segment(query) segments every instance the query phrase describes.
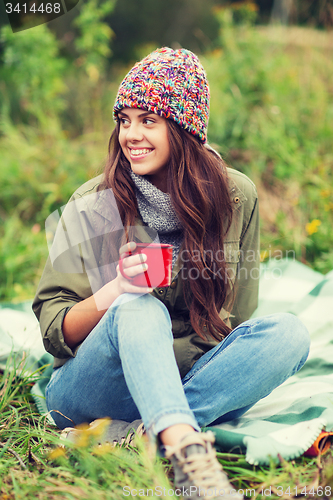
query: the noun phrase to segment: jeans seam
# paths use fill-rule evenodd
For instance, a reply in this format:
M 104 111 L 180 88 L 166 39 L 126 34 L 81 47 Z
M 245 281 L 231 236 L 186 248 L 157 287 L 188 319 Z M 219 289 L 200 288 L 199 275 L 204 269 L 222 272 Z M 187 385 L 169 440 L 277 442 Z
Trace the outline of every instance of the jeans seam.
M 115 313 L 117 309 L 119 307 L 118 305 L 114 308 L 110 307 L 106 313 L 107 314 L 106 321 L 108 323 L 107 332 L 107 336 L 109 339 L 111 345 L 108 346 L 109 351 L 111 356 L 112 355 L 111 351 L 111 347 L 112 346 L 119 356 L 119 341 L 118 334 L 115 339 L 114 332 L 116 328 L 117 330 L 118 326 L 116 323 Z
M 190 378 L 188 378 L 183 384 L 184 389 L 188 383 L 193 380 L 193 378 L 203 371 L 210 363 L 211 362 L 217 358 L 223 353 L 227 352 L 230 347 L 237 341 L 240 336 L 239 336 L 224 349 L 220 350 L 221 349 L 217 349 L 214 353 L 206 362 L 206 363 L 201 366 L 191 374 Z M 252 330 L 252 325 L 244 325 L 243 323 L 242 327 L 246 326 L 247 329 L 245 334 L 248 335 Z M 235 331 L 236 329 L 232 330 Z
M 114 318 L 114 325 L 118 333 L 117 335 L 118 348 L 117 352 L 121 360 L 121 363 L 123 367 L 123 373 L 125 378 L 125 370 L 129 374 L 131 370 L 131 366 L 127 361 L 126 357 L 120 357 L 121 343 L 122 338 L 119 338 L 119 332 L 118 332 L 119 328 L 118 323 L 116 318 Z M 133 399 L 138 409 L 140 405 L 140 407 L 145 405 L 145 399 L 144 394 L 141 389 L 141 385 L 140 384 L 135 377 L 132 377 L 132 383 L 134 384 L 138 402 Z M 165 306 L 161 308 L 165 319 L 168 323 L 169 328 L 168 329 L 167 340 L 173 343 L 173 337 L 171 331 L 171 320 L 170 315 L 167 310 Z M 158 308 L 159 307 L 164 304 L 157 304 Z M 132 397 L 133 398 L 131 391 L 130 392 Z

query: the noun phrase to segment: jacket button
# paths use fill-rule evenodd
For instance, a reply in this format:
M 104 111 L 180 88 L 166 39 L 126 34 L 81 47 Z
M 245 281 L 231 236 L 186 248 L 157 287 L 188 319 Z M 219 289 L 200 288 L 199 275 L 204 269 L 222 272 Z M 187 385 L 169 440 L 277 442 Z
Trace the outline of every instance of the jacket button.
M 238 204 L 240 200 L 240 198 L 236 196 L 233 201 L 234 201 L 234 203 Z
M 158 290 L 158 292 L 161 296 L 164 292 L 164 291 L 162 288 Z
M 176 281 L 174 281 L 170 284 L 170 288 L 172 289 L 175 289 L 177 284 Z

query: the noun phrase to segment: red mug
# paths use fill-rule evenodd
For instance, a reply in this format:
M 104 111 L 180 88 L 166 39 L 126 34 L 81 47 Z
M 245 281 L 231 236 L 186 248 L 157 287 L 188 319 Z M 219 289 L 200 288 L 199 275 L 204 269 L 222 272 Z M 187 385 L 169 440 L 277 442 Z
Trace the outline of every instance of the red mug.
M 172 261 L 172 245 L 155 243 L 136 243 L 136 247 L 134 251 L 128 251 L 124 253 L 124 258 L 130 255 L 143 254 L 147 255 L 147 260 L 145 262 L 148 266 L 147 270 L 131 278 L 124 273 L 123 264 L 123 259 L 119 259 L 119 266 L 121 274 L 126 278 L 130 280 L 133 285 L 141 287 L 148 287 L 153 288 L 170 286 L 171 281 Z

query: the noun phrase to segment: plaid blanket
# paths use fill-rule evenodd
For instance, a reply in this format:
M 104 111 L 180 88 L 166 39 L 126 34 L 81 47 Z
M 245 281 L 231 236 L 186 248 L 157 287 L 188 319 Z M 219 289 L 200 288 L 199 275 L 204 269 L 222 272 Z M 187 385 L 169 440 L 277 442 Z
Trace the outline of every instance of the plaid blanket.
M 38 382 L 33 386 L 31 391 L 39 412 L 43 415 L 47 414 L 47 409 L 45 399 L 45 389 L 53 370 L 53 356 L 45 352 L 42 340 L 38 321 L 32 311 L 32 301 L 26 301 L 17 304 L 9 303 L 4 303 L 0 304 L 0 370 L 13 369 L 21 373 L 33 375 L 35 372 Z M 46 366 L 41 377 L 39 369 Z M 53 419 L 48 417 L 49 421 L 52 423 Z
M 284 311 L 290 312 L 298 316 L 308 328 L 311 336 L 311 347 L 309 357 L 301 371 L 296 374 L 258 403 L 240 418 L 217 426 L 205 428 L 212 430 L 215 435 L 217 448 L 224 452 L 244 453 L 248 462 L 252 464 L 267 464 L 272 460 L 277 460 L 279 454 L 287 460 L 295 458 L 307 451 L 318 438 L 329 433 L 333 428 L 333 271 L 324 276 L 295 261 L 273 259 L 261 266 L 259 305 L 253 317 Z M 50 363 L 53 357 L 45 353 L 40 336 L 38 324 L 29 310 L 30 302 L 14 306 L 4 304 L 0 310 L 0 368 L 4 366 L 6 360 L 10 354 L 22 357 L 23 350 L 30 354 L 25 364 L 32 369 Z M 44 395 L 45 387 L 52 371 L 51 363 L 41 380 L 33 386 L 32 393 L 41 414 L 47 413 Z M 316 454 L 316 447 L 311 447 L 312 452 Z
M 290 312 L 298 316 L 308 328 L 311 336 L 311 346 L 308 360 L 300 371 L 275 390 L 267 397 L 260 401 L 240 418 L 217 426 L 206 428 L 214 431 L 217 447 L 222 451 L 246 453 L 246 461 L 252 464 L 267 464 L 272 460 L 278 460 L 278 454 L 287 460 L 295 458 L 306 452 L 318 438 L 329 434 L 333 427 L 333 271 L 324 276 L 297 262 L 284 260 L 276 261 L 272 260 L 262 266 L 261 273 L 259 305 L 253 316 L 256 317 L 275 312 Z

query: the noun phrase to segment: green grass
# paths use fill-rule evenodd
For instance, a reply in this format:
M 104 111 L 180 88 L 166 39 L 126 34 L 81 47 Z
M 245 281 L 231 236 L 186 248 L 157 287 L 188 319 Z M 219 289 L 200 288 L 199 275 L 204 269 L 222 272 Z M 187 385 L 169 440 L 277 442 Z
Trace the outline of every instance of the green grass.
M 20 376 L 15 375 L 20 369 L 12 370 L 6 369 L 0 379 L 0 500 L 68 499 L 109 500 L 118 500 L 126 498 L 125 493 L 131 492 L 142 498 L 161 498 L 164 491 L 172 493 L 172 468 L 167 460 L 156 457 L 153 449 L 144 438 L 137 438 L 133 447 L 122 447 L 98 446 L 98 434 L 79 446 L 68 443 L 63 447 L 64 442 L 60 437 L 60 432 L 43 417 L 38 414 L 30 395 L 31 386 L 42 373 L 38 372 L 32 375 L 27 374 L 23 371 Z M 247 498 L 293 498 L 296 486 L 299 493 L 306 487 L 308 492 L 313 488 L 317 492 L 333 486 L 333 456 L 330 450 L 324 457 L 312 459 L 302 457 L 289 463 L 281 459 L 280 465 L 272 463 L 269 467 L 253 466 L 247 463 L 243 455 L 218 453 L 218 457 L 235 488 L 243 490 Z M 320 496 L 310 494 L 305 498 L 319 498 Z

